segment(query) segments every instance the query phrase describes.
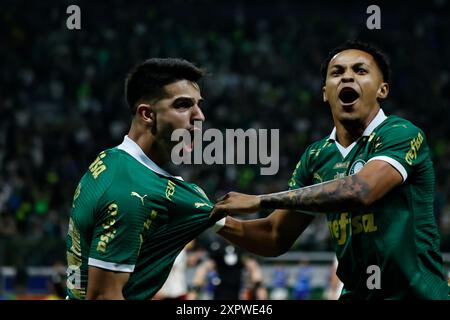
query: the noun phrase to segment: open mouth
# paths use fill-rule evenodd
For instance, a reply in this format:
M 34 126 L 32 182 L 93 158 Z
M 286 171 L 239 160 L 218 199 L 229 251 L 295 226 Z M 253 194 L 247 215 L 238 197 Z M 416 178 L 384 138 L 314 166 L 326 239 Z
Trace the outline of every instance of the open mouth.
M 184 150 L 189 153 L 193 151 L 194 147 L 194 134 L 195 130 L 199 130 L 200 129 L 194 127 L 190 129 L 188 129 L 190 136 L 190 144 L 184 144 Z
M 355 90 L 353 88 L 347 87 L 341 90 L 339 94 L 339 99 L 341 102 L 343 106 L 349 106 L 354 104 L 359 98 L 359 93 Z

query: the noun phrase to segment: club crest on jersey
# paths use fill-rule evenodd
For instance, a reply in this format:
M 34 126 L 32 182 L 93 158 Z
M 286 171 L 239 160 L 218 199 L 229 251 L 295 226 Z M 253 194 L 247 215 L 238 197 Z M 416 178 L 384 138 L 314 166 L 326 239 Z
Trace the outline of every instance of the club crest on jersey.
M 357 173 L 363 168 L 366 163 L 367 162 L 361 159 L 358 159 L 352 164 L 349 171 L 349 175 L 352 175 Z

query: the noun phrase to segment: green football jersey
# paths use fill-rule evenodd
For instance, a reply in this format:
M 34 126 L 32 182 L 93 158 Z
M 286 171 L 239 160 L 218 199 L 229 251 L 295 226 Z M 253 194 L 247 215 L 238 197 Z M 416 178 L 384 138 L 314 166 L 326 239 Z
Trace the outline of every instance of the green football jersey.
M 130 273 L 130 277 L 123 290 L 123 294 L 126 299 L 147 299 L 152 297 L 164 283 L 178 254 L 186 244 L 215 223 L 208 217 L 213 205 L 202 190 L 196 185 L 170 175 L 151 161 L 134 141 L 125 136 L 124 142 L 117 147 L 100 153 L 81 180 L 75 192 L 67 239 L 68 285 L 68 297 L 74 299 L 85 299 L 88 275 L 88 265 L 109 270 Z
M 448 294 L 448 286 L 443 270 L 443 265 L 440 249 L 440 236 L 435 220 L 433 209 L 435 177 L 429 149 L 423 132 L 410 122 L 395 116 L 386 117 L 382 109 L 366 129 L 361 137 L 346 149 L 337 143 L 335 131 L 328 137 L 309 146 L 301 158 L 289 183 L 289 188 L 294 189 L 339 178 L 357 173 L 368 161 L 381 160 L 389 163 L 403 176 L 403 183 L 392 190 L 381 199 L 364 209 L 345 212 L 325 212 L 339 263 L 337 273 L 344 285 L 340 299 L 403 299 L 408 298 L 431 299 L 446 299 Z M 376 279 L 376 272 L 381 276 Z

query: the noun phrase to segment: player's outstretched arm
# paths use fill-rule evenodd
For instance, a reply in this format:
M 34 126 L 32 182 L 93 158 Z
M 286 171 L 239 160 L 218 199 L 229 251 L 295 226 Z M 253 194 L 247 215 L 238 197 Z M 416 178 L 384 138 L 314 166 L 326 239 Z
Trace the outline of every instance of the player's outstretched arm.
M 130 273 L 112 271 L 95 267 L 93 266 L 89 266 L 88 277 L 88 285 L 86 299 L 91 300 L 124 300 L 124 297 L 122 291 L 123 288 L 129 279 Z
M 243 221 L 227 216 L 225 226 L 217 233 L 229 241 L 246 250 L 255 254 L 263 256 L 278 256 L 289 250 L 295 241 L 311 222 L 315 216 L 300 213 L 289 210 L 282 209 L 273 211 L 268 217 L 261 219 L 249 220 Z
M 211 214 L 238 212 L 239 213 L 246 213 L 255 212 L 263 208 L 292 209 L 319 212 L 341 210 L 351 210 L 360 207 L 368 206 L 402 183 L 403 179 L 400 173 L 387 162 L 380 160 L 375 160 L 367 163 L 361 171 L 357 174 L 327 182 L 293 190 L 257 196 L 253 195 L 248 195 L 232 192 L 228 194 L 220 201 L 215 206 Z

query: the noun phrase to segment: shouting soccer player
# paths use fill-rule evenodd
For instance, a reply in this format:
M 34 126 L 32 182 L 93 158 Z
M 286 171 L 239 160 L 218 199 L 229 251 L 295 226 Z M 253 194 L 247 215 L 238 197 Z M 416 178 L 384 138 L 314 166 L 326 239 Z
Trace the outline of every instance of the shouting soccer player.
M 170 140 L 172 132 L 177 129 L 195 130 L 194 121 L 205 121 L 200 106 L 202 99 L 197 81 L 203 76 L 203 71 L 189 62 L 179 59 L 149 59 L 135 68 L 126 78 L 126 98 L 132 114 L 131 128 L 120 145 L 100 153 L 82 178 L 75 192 L 67 239 L 68 285 L 68 299 L 150 299 L 164 283 L 178 254 L 186 244 L 215 222 L 208 215 L 213 206 L 200 187 L 171 175 L 160 167 L 169 160 L 174 143 Z M 185 152 L 192 151 L 192 145 L 185 145 Z
M 238 245 L 257 254 L 275 256 L 286 252 L 314 218 L 311 212 L 321 212 L 326 214 L 339 263 L 337 273 L 344 284 L 340 299 L 447 299 L 448 291 L 440 250 L 440 237 L 433 213 L 434 186 L 435 182 L 433 166 L 424 132 L 407 120 L 394 116 L 386 116 L 379 104 L 388 96 L 390 71 L 388 61 L 383 53 L 371 45 L 354 41 L 332 50 L 322 66 L 323 86 L 323 100 L 330 105 L 335 127 L 329 136 L 310 145 L 301 157 L 289 183 L 289 191 L 257 196 L 230 192 L 215 207 L 212 214 L 227 212 L 254 212 L 262 208 L 277 209 L 265 219 L 242 221 L 227 216 L 225 225 L 218 233 Z M 374 281 L 367 279 L 378 271 Z

